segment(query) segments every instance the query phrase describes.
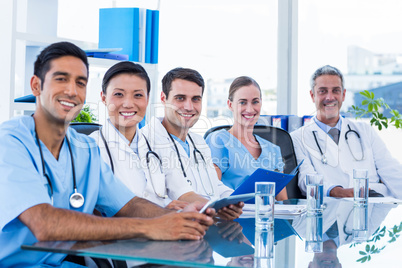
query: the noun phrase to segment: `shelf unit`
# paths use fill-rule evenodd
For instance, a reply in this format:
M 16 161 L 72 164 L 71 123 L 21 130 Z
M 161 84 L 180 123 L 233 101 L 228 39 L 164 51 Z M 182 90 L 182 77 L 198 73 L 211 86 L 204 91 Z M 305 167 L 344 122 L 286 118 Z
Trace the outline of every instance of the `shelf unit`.
M 42 49 L 52 43 L 63 41 L 67 41 L 75 44 L 83 49 L 93 49 L 98 47 L 97 43 L 86 42 L 57 37 L 58 0 L 14 0 L 0 12 L 0 16 L 8 14 L 5 19 L 9 19 L 11 27 L 1 26 L 0 30 L 11 30 L 9 36 L 5 35 L 8 45 L 0 45 L 3 51 L 10 51 L 10 57 L 0 64 L 0 69 L 5 71 L 4 77 L 8 90 L 6 97 L 0 101 L 0 123 L 17 115 L 30 114 L 35 110 L 35 104 L 31 103 L 15 103 L 13 99 L 31 94 L 30 83 L 30 79 L 33 74 L 33 64 Z M 97 104 L 94 112 L 98 114 L 99 122 L 101 123 L 105 122 L 106 112 L 103 105 L 100 105 L 100 101 L 101 81 L 106 70 L 120 61 L 106 59 L 92 58 L 88 58 L 90 67 L 89 70 L 89 80 L 87 90 L 87 103 Z M 157 64 L 148 64 L 140 63 L 146 70 L 151 80 L 151 84 L 152 88 L 157 89 L 158 68 Z M 148 112 L 149 118 L 154 114 L 154 109 L 153 104 L 156 99 L 156 90 L 151 90 Z

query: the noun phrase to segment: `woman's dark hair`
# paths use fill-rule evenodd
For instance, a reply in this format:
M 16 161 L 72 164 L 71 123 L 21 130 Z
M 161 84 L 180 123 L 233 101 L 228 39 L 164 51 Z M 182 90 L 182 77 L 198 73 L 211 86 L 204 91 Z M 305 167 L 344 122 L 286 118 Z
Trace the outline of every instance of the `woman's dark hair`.
M 146 81 L 147 87 L 147 93 L 149 96 L 151 86 L 150 84 L 150 80 L 148 75 L 144 68 L 140 65 L 132 62 L 127 61 L 123 61 L 116 64 L 111 67 L 105 74 L 102 81 L 102 90 L 103 94 L 106 94 L 106 90 L 111 79 L 119 75 L 124 74 L 128 74 L 137 76 L 141 78 Z

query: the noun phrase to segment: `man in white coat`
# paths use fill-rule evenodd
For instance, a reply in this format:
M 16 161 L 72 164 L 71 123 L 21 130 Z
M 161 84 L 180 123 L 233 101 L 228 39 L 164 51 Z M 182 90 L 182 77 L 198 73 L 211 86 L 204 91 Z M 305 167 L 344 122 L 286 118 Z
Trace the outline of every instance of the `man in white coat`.
M 202 97 L 204 89 L 204 81 L 201 75 L 197 71 L 186 68 L 175 68 L 167 73 L 162 80 L 162 86 L 161 101 L 164 106 L 165 115 L 162 120 L 154 117 L 142 130 L 154 150 L 162 159 L 164 168 L 178 171 L 170 174 L 181 174 L 184 183 L 188 183 L 194 190 L 198 194 L 207 199 L 215 199 L 228 196 L 234 191 L 222 183 L 218 178 L 212 162 L 210 150 L 202 137 L 196 134 L 189 132 L 189 130 L 198 120 L 201 113 L 202 105 Z M 218 211 L 218 215 L 230 220 L 236 218 L 242 213 L 243 202 L 236 205 L 231 205 Z
M 316 106 L 317 112 L 311 123 L 291 133 L 298 162 L 304 158 L 304 162 L 300 168 L 298 185 L 304 195 L 306 191 L 306 174 L 316 172 L 324 175 L 324 194 L 333 197 L 353 197 L 353 169 L 368 169 L 369 188 L 385 196 L 391 196 L 402 199 L 402 165 L 390 155 L 385 145 L 371 126 L 363 122 L 354 121 L 340 116 L 340 109 L 345 98 L 346 90 L 343 85 L 343 75 L 337 68 L 327 65 L 316 70 L 311 79 L 311 86 L 310 95 Z

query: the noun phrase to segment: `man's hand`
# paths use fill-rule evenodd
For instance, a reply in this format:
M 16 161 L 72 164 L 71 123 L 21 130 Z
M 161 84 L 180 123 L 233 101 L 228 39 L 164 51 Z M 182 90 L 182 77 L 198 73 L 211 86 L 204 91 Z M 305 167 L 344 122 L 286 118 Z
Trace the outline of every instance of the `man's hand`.
M 201 213 L 195 212 L 182 212 L 180 213 L 171 213 L 154 219 L 144 220 L 144 224 L 143 228 L 146 229 L 144 233 L 146 237 L 155 240 L 176 240 L 180 239 L 189 240 L 200 240 L 204 236 L 206 231 L 213 223 L 213 219 L 209 216 Z
M 338 186 L 336 187 L 334 187 L 330 192 L 330 196 L 333 197 L 337 197 L 341 198 L 348 197 L 353 197 L 354 195 L 353 188 L 345 188 Z
M 207 202 L 201 202 L 197 201 L 192 203 L 191 203 L 184 208 L 183 211 L 184 212 L 199 212 L 204 206 Z M 215 214 L 216 214 L 215 209 L 211 208 L 207 208 L 205 212 L 203 213 L 205 214 L 212 218 L 213 216 L 214 218 Z
M 168 204 L 165 208 L 170 209 L 178 210 L 183 209 L 188 205 L 189 205 L 189 203 L 184 201 L 176 200 L 174 200 Z
M 219 210 L 218 211 L 217 216 L 225 220 L 233 220 L 237 218 L 239 218 L 242 213 L 242 209 L 244 206 L 244 202 L 239 202 L 238 204 L 234 205 L 232 205 L 232 204 Z

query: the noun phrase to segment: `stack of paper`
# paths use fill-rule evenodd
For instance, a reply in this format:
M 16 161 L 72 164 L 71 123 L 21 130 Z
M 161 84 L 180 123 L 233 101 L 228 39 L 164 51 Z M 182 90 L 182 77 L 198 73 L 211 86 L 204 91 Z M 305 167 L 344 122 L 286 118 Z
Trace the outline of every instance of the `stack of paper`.
M 307 209 L 306 205 L 301 204 L 303 205 L 297 204 L 299 205 L 279 204 L 275 204 L 274 208 L 274 212 L 275 216 L 295 216 L 303 214 Z M 243 212 L 242 217 L 251 217 L 255 215 L 255 205 L 253 204 L 246 204 L 243 208 Z

